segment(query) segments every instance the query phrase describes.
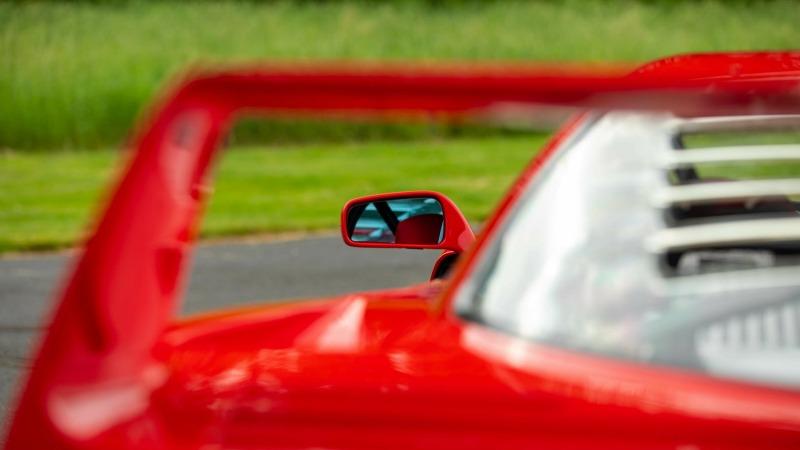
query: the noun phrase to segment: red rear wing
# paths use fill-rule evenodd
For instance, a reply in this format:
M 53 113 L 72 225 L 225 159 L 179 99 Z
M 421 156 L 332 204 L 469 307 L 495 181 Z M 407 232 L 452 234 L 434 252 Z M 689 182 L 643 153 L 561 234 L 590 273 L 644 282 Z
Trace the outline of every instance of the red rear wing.
M 638 109 L 667 110 L 686 115 L 752 114 L 756 105 L 765 112 L 778 113 L 791 112 L 796 105 L 797 81 L 800 74 L 799 53 L 779 54 L 712 55 L 671 58 L 646 65 L 631 73 L 619 67 L 595 69 L 549 66 L 412 66 L 329 65 L 267 66 L 196 74 L 176 90 L 172 101 L 191 99 L 214 103 L 217 107 L 233 112 L 248 111 L 268 114 L 285 113 L 312 115 L 336 115 L 369 117 L 414 116 L 456 118 L 483 114 L 503 105 L 551 105 L 603 109 Z
M 7 448 L 170 448 L 183 445 L 169 431 L 169 419 L 158 414 L 149 394 L 163 383 L 170 370 L 162 364 L 158 340 L 173 318 L 190 247 L 194 240 L 213 156 L 233 117 L 245 113 L 283 113 L 388 118 L 416 116 L 450 119 L 496 117 L 495 112 L 513 107 L 516 112 L 544 104 L 582 108 L 667 110 L 686 115 L 800 113 L 800 53 L 689 56 L 652 63 L 627 76 L 617 69 L 589 70 L 527 67 L 457 66 L 444 67 L 280 66 L 197 74 L 180 85 L 156 107 L 134 140 L 135 153 L 111 197 L 61 297 L 47 335 L 34 363 L 10 432 Z

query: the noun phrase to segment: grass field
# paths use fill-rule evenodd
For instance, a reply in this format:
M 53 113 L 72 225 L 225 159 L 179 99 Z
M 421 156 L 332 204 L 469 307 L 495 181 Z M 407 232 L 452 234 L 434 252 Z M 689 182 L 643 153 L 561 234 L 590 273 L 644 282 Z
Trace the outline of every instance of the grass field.
M 109 148 L 120 143 L 139 110 L 166 81 L 190 64 L 278 59 L 282 60 L 337 59 L 404 60 L 536 60 L 643 61 L 675 53 L 697 51 L 796 48 L 800 42 L 800 8 L 795 1 L 662 1 L 606 0 L 429 2 L 411 1 L 246 2 L 156 2 L 0 3 L 0 148 L 51 150 L 55 148 Z M 273 137 L 280 138 L 285 129 L 272 127 Z M 302 129 L 306 138 L 317 129 Z
M 329 144 L 272 148 L 240 147 L 227 152 L 220 166 L 213 196 L 202 229 L 202 236 L 235 235 L 262 232 L 333 229 L 338 226 L 340 207 L 350 198 L 371 193 L 409 189 L 434 189 L 443 192 L 459 204 L 470 219 L 479 220 L 483 218 L 524 163 L 534 155 L 545 139 L 541 134 L 528 137 L 467 139 L 428 142 Z M 75 151 L 50 154 L 15 152 L 0 153 L 0 252 L 51 249 L 71 245 L 89 220 L 92 209 L 112 176 L 115 159 L 113 152 Z
M 678 52 L 796 48 L 800 39 L 800 9 L 794 1 L 563 0 L 546 2 L 520 1 L 379 1 L 149 2 L 132 0 L 108 2 L 0 2 L 0 252 L 61 247 L 74 243 L 111 172 L 118 148 L 141 110 L 165 84 L 191 64 L 224 64 L 258 60 L 518 60 L 640 62 Z M 420 187 L 438 189 L 452 196 L 473 220 L 484 218 L 494 200 L 544 137 L 492 136 L 482 132 L 450 142 L 440 139 L 464 132 L 446 127 L 373 126 L 272 122 L 266 126 L 238 128 L 234 136 L 236 147 L 225 160 L 203 233 L 209 236 L 336 227 L 339 206 L 350 196 L 377 191 Z M 248 136 L 271 145 L 269 151 L 249 145 Z

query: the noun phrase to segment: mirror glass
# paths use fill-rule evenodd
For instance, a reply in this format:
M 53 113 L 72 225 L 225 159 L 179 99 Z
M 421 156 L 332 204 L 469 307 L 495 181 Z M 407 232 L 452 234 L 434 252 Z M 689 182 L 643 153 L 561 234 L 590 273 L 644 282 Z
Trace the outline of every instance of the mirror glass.
M 361 203 L 351 206 L 347 214 L 347 229 L 350 239 L 355 242 L 364 242 L 397 244 L 434 245 L 440 243 L 444 235 L 444 222 L 442 206 L 437 199 L 429 197 L 416 197 L 414 198 L 399 198 Z

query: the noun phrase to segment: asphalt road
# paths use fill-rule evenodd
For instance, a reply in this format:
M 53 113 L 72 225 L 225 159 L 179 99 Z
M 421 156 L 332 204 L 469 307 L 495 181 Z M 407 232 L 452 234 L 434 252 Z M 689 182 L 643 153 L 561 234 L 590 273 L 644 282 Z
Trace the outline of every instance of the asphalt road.
M 337 235 L 311 238 L 266 242 L 245 242 L 206 244 L 199 247 L 195 253 L 190 280 L 182 311 L 186 314 L 250 303 L 291 298 L 310 298 L 363 290 L 402 286 L 426 280 L 439 252 L 389 249 L 358 249 L 345 246 Z M 71 253 L 0 258 L 0 420 L 0 426 L 7 416 L 22 373 L 29 363 L 29 356 L 45 320 L 53 306 L 53 297 L 76 256 Z M 5 431 L 0 427 L 0 442 Z

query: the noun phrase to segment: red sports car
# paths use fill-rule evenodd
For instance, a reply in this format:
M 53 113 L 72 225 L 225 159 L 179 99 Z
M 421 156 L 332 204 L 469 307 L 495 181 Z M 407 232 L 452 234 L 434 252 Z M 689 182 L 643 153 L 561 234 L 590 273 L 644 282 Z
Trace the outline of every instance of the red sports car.
M 654 448 L 673 449 L 800 448 L 800 145 L 786 141 L 800 129 L 800 52 L 679 56 L 657 61 L 626 74 L 546 67 L 266 67 L 194 74 L 156 107 L 134 141 L 136 149 L 70 279 L 27 379 L 5 446 L 9 449 L 479 448 Z M 494 120 L 538 114 L 543 104 L 581 109 L 524 170 L 476 237 L 454 203 L 439 193 L 422 191 L 374 195 L 349 201 L 342 211 L 342 238 L 351 246 L 442 249 L 429 282 L 407 288 L 220 312 L 178 321 L 173 318 L 216 150 L 233 118 L 245 112 Z

